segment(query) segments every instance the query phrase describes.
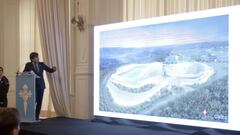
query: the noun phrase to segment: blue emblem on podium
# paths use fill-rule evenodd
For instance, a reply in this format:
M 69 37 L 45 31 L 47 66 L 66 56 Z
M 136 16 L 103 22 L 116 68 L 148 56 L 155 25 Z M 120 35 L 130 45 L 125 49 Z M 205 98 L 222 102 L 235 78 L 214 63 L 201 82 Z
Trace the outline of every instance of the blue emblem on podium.
M 20 114 L 21 122 L 34 122 L 36 121 L 35 114 L 35 110 L 36 106 L 35 101 L 35 85 L 36 75 L 30 72 L 28 73 L 21 73 L 17 74 L 16 79 L 16 106 Z

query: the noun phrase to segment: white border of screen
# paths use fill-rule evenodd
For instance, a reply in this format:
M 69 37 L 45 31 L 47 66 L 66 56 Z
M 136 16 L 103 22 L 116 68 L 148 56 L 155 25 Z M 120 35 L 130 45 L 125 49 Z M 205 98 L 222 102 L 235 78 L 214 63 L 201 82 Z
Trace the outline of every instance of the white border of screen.
M 233 6 L 231 7 L 227 7 L 194 12 L 187 13 L 167 16 L 153 18 L 134 21 L 98 26 L 94 27 L 94 116 L 103 116 L 117 118 L 131 119 L 138 120 L 176 124 L 194 126 L 215 128 L 240 131 L 240 108 L 238 104 L 240 103 L 240 63 L 238 59 L 240 56 L 240 6 Z M 212 122 L 196 120 L 192 120 L 172 118 L 138 115 L 117 113 L 111 112 L 104 112 L 99 110 L 99 62 L 100 58 L 99 53 L 100 47 L 99 42 L 100 44 L 100 38 L 99 36 L 100 32 L 119 29 L 128 28 L 153 24 L 158 24 L 162 23 L 173 22 L 182 20 L 186 20 L 216 16 L 220 15 L 229 15 L 229 81 L 229 112 L 228 123 Z

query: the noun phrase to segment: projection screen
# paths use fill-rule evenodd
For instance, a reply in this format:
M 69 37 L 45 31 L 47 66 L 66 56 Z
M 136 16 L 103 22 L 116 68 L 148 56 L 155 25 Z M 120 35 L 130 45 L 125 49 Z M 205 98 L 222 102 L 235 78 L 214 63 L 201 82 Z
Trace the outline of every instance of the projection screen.
M 235 130 L 240 131 L 240 110 L 238 104 L 240 101 L 239 85 L 240 75 L 240 63 L 238 59 L 240 56 L 240 6 L 228 7 L 174 15 L 140 20 L 99 26 L 94 27 L 94 116 L 101 116 L 149 121 L 195 126 Z

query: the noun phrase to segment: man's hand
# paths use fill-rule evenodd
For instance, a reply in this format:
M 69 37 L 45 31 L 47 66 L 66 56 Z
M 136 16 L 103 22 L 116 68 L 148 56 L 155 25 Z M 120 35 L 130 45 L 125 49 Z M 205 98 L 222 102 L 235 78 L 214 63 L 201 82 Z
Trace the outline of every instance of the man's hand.
M 56 71 L 56 67 L 54 66 L 51 68 Z

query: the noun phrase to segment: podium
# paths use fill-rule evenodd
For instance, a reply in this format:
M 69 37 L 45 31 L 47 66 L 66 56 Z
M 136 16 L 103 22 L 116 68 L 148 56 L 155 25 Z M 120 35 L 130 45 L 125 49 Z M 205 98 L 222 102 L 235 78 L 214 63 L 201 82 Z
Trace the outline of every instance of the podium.
M 24 72 L 22 73 L 18 73 L 16 76 L 16 107 L 18 110 L 20 114 L 20 121 L 23 122 L 36 122 L 35 113 L 36 106 L 35 99 L 35 81 L 37 77 L 34 73 L 28 72 Z

